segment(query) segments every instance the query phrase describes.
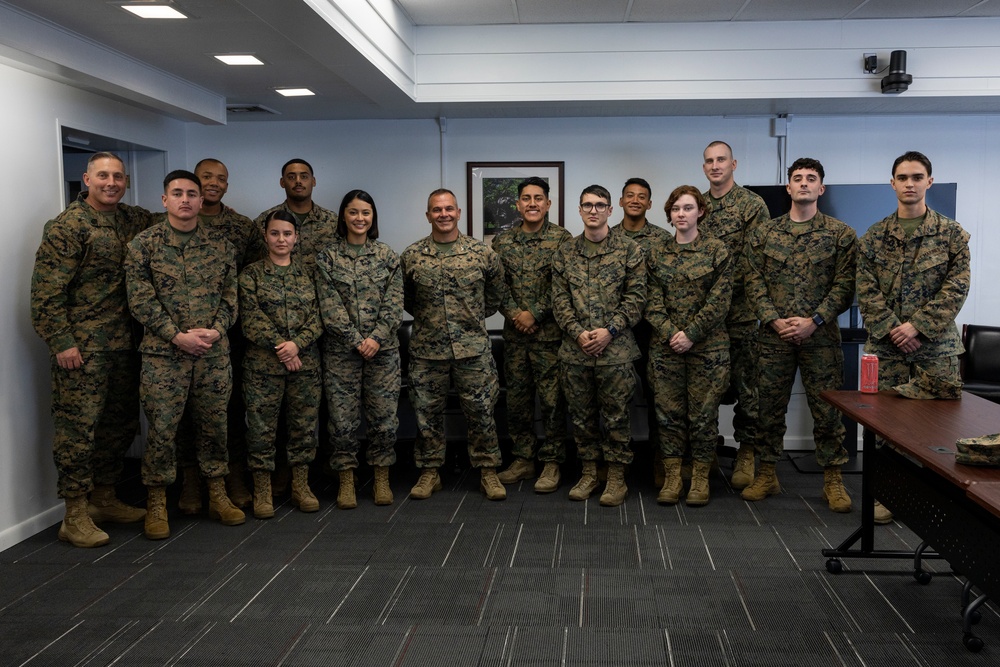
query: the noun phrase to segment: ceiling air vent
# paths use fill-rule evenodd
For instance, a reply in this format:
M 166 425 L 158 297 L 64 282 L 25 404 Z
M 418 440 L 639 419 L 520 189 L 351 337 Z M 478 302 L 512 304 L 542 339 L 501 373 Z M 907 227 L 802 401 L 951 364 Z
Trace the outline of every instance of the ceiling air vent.
M 232 104 L 227 106 L 227 112 L 230 114 L 257 114 L 280 115 L 280 112 L 262 105 L 252 104 Z

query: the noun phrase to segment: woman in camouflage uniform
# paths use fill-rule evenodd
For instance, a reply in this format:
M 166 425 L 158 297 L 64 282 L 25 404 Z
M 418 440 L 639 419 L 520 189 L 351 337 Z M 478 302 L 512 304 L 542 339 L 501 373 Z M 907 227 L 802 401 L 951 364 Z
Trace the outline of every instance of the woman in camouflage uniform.
M 309 466 L 316 454 L 316 430 L 321 400 L 319 338 L 322 332 L 314 281 L 310 271 L 292 253 L 298 237 L 297 221 L 292 214 L 280 209 L 268 215 L 263 225 L 268 254 L 266 258 L 247 267 L 239 277 L 240 312 L 244 335 L 249 343 L 244 360 L 244 397 L 247 408 L 249 464 L 254 476 L 254 516 L 261 519 L 274 517 L 270 473 L 274 471 L 275 441 L 279 413 L 284 399 L 289 435 L 286 454 L 293 473 L 292 503 L 304 512 L 318 511 L 320 505 L 308 485 Z
M 351 190 L 342 200 L 338 214 L 337 239 L 317 255 L 317 289 L 323 325 L 327 334 L 323 340 L 324 385 L 329 409 L 329 430 L 331 441 L 331 467 L 339 473 L 340 483 L 337 506 L 343 510 L 357 507 L 354 485 L 354 471 L 357 467 L 358 440 L 362 403 L 367 424 L 367 461 L 375 470 L 373 490 L 375 505 L 388 505 L 394 502 L 388 478 L 388 467 L 396 462 L 395 448 L 398 423 L 397 411 L 400 388 L 400 359 L 397 333 L 403 313 L 402 279 L 398 255 L 387 245 L 378 241 L 377 209 L 371 195 L 362 190 Z
M 667 216 L 676 233 L 674 237 L 667 237 L 647 256 L 648 282 L 645 317 L 653 329 L 648 372 L 653 387 L 665 481 L 657 499 L 661 504 L 677 503 L 683 486 L 680 468 L 686 448 L 690 447 L 693 463 L 691 487 L 686 498 L 686 505 L 705 505 L 709 500 L 708 474 L 717 441 L 719 404 L 729 383 L 729 342 L 725 321 L 732 297 L 730 259 L 726 245 L 717 239 L 699 234 L 698 223 L 706 214 L 706 200 L 694 186 L 680 186 L 672 192 L 665 205 Z

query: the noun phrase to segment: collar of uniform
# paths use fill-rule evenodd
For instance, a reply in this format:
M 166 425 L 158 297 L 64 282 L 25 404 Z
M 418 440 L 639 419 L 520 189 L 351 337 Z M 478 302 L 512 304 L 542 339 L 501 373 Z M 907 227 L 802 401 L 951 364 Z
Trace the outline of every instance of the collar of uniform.
M 263 262 L 263 269 L 265 274 L 275 274 L 278 268 L 283 268 L 289 274 L 298 275 L 302 273 L 301 264 L 293 257 L 290 264 L 285 267 L 279 267 L 272 262 L 269 258 L 265 258 Z
M 373 240 L 366 237 L 365 243 L 360 245 L 356 253 L 357 256 L 372 254 L 373 252 L 371 244 Z M 337 241 L 339 248 L 340 255 L 348 256 L 350 252 L 348 249 L 349 244 L 346 237 L 344 237 L 337 235 Z
M 452 250 L 452 255 L 463 254 L 469 252 L 471 248 L 470 237 L 460 232 L 454 243 Z M 428 235 L 423 242 L 422 254 L 436 256 L 438 252 L 432 235 Z
M 936 235 L 940 230 L 941 223 L 939 214 L 928 207 L 926 210 L 924 221 L 917 227 L 909 238 L 915 238 Z M 898 212 L 895 212 L 889 216 L 889 222 L 887 226 L 888 233 L 902 242 L 906 241 L 907 237 L 901 225 L 898 220 Z

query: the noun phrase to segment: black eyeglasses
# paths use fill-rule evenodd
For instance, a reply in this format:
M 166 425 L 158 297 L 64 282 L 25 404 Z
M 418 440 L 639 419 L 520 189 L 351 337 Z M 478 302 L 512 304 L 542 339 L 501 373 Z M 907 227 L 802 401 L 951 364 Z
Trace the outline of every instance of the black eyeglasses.
M 580 204 L 580 208 L 585 212 L 596 211 L 602 213 L 606 211 L 610 206 L 604 202 L 599 202 L 595 203 L 585 202 Z

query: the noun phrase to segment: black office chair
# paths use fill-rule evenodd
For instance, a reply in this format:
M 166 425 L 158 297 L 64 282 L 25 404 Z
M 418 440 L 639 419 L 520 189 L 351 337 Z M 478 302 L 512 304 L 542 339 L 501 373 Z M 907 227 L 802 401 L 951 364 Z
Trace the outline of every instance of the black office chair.
M 964 384 L 963 390 L 1000 404 L 1000 327 L 966 324 L 962 330 L 962 338 L 966 351 L 961 357 L 961 374 Z

